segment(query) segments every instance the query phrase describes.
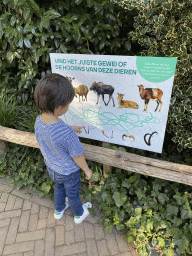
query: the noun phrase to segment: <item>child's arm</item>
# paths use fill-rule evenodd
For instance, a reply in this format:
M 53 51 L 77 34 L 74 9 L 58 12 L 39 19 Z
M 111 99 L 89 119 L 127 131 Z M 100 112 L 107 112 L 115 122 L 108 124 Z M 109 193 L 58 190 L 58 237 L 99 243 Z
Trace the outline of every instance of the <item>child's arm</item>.
M 88 180 L 91 179 L 91 178 L 93 174 L 92 170 L 88 168 L 90 167 L 88 166 L 86 161 L 82 153 L 81 155 L 80 155 L 76 157 L 72 157 L 74 161 L 84 172 L 86 176 L 86 177 Z

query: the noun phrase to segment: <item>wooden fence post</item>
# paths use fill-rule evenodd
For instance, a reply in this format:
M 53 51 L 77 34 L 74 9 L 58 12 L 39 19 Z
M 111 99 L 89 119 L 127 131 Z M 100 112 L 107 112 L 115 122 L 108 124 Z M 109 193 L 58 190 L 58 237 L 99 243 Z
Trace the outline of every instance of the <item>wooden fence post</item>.
M 109 171 L 111 172 L 112 170 L 112 166 L 107 165 L 103 164 L 103 175 L 105 179 L 106 177 L 106 172 L 110 172 Z M 103 147 L 108 146 L 111 144 L 107 142 L 102 142 L 102 145 Z

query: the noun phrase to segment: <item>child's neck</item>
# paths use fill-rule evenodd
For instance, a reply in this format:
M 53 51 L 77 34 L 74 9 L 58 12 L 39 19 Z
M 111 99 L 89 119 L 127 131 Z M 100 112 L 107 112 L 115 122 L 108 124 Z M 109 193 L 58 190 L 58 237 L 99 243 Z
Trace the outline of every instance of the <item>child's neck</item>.
M 58 116 L 52 115 L 46 113 L 42 113 L 42 115 L 41 116 L 46 119 L 53 120 L 58 120 L 59 119 Z

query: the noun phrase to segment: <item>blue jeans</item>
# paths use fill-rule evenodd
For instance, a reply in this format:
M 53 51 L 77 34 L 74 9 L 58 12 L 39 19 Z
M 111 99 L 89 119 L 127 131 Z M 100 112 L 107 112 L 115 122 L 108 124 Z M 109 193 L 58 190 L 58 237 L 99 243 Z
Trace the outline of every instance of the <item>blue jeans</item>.
M 80 170 L 74 172 L 69 175 L 63 175 L 58 173 L 47 167 L 48 172 L 51 179 L 55 182 L 54 195 L 54 202 L 55 210 L 58 212 L 62 212 L 66 205 L 65 200 L 65 198 L 68 197 L 68 201 L 70 205 L 71 210 L 74 216 L 82 216 L 84 211 L 83 209 L 81 200 L 79 192 L 80 186 Z

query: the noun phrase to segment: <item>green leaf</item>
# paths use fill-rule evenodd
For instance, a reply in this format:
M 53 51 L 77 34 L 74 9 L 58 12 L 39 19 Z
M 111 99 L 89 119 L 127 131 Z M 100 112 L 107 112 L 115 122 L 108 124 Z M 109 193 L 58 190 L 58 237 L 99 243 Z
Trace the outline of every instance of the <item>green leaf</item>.
M 130 188 L 131 186 L 131 181 L 130 183 L 129 179 L 125 179 L 122 183 L 122 187 Z
M 130 41 L 126 41 L 125 44 L 126 49 L 129 51 L 131 50 L 131 42 Z
M 160 246 L 163 247 L 165 246 L 165 240 L 163 238 L 159 237 L 157 239 Z
M 88 181 L 90 182 L 94 182 L 99 180 L 100 176 L 100 174 L 98 172 L 94 172 L 92 178 Z
M 116 227 L 117 230 L 124 230 L 125 226 L 124 224 L 117 224 Z
M 75 2 L 78 6 L 83 0 L 75 0 Z
M 94 5 L 94 1 L 92 0 L 87 0 L 87 4 L 89 8 L 93 5 Z
M 182 208 L 181 209 L 181 219 L 189 219 L 191 214 L 191 211 L 186 210 Z
M 170 215 L 174 215 L 172 214 L 177 215 L 179 210 L 178 207 L 174 206 L 170 204 L 167 204 L 167 214 Z
M 142 212 L 142 208 L 140 207 L 136 208 L 135 209 L 135 215 L 137 216 L 141 216 Z
M 57 18 L 61 16 L 61 14 L 60 14 L 54 10 L 52 9 L 53 10 L 48 10 L 47 13 L 46 11 L 44 15 L 49 17 L 51 19 Z
M 137 175 L 133 174 L 135 175 L 132 176 L 128 179 L 130 183 L 135 183 L 138 179 Z
M 14 26 L 14 25 L 16 21 L 16 17 L 14 16 L 12 16 L 10 21 L 10 25 L 13 26 Z
M 126 149 L 124 147 L 120 146 L 117 150 L 119 151 L 126 152 Z
M 127 241 L 127 242 L 131 243 L 135 241 L 135 237 L 133 236 L 128 236 Z
M 48 194 L 51 188 L 51 185 L 44 183 L 41 185 L 41 190 L 47 194 Z
M 158 197 L 158 201 L 162 204 L 165 204 L 166 201 L 168 201 L 168 198 L 165 194 L 161 193 L 160 193 Z
M 30 9 L 26 9 L 25 7 L 23 14 L 24 19 L 27 20 L 28 16 L 29 18 L 30 13 Z
M 65 44 L 60 43 L 60 47 L 62 52 L 65 53 L 67 52 L 67 50 L 65 46 L 63 45 Z
M 23 39 L 20 39 L 18 43 L 18 45 L 21 49 L 23 46 Z
M 126 193 L 120 192 L 116 192 L 118 191 L 114 192 L 113 196 L 112 196 L 115 201 L 115 203 L 118 207 L 122 206 L 125 201 L 126 201 L 127 197 L 125 194 Z
M 14 53 L 12 52 L 8 52 L 7 55 L 7 57 L 10 63 L 13 61 L 14 57 Z
M 78 43 L 81 37 L 81 34 L 79 30 L 78 26 L 74 26 L 75 29 L 73 31 L 73 36 L 77 43 Z
M 174 256 L 175 254 L 173 250 L 174 249 L 168 248 L 170 249 L 164 249 L 162 252 L 167 256 Z
M 31 44 L 29 40 L 25 39 L 24 38 L 24 43 L 26 47 L 30 48 L 31 46 Z
M 158 18 L 160 23 L 163 23 L 165 19 L 165 16 L 162 14 L 160 14 Z
M 42 26 L 46 28 L 47 29 L 48 28 L 50 23 L 50 19 L 46 16 L 42 18 Z

